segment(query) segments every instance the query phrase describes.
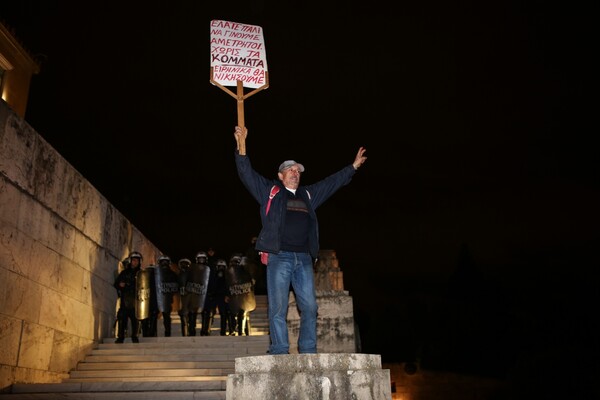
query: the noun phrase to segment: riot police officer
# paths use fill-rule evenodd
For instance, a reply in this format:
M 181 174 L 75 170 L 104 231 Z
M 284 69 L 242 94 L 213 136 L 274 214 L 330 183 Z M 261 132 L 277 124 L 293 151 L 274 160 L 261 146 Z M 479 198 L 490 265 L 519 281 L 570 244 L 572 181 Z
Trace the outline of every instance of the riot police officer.
M 115 343 L 124 343 L 125 331 L 129 320 L 131 323 L 131 339 L 133 343 L 138 343 L 138 320 L 136 316 L 136 275 L 140 269 L 142 260 L 142 256 L 139 252 L 135 251 L 130 254 L 125 263 L 125 268 L 119 274 L 115 280 L 114 285 L 120 300 L 120 307 L 117 315 L 118 323 L 118 336 Z
M 210 270 L 207 264 L 207 254 L 202 251 L 197 253 L 195 264 L 186 258 L 179 261 L 180 272 L 178 277 L 180 294 L 181 298 L 179 314 L 181 319 L 182 332 L 182 336 L 196 336 L 196 326 L 197 316 L 203 309 L 205 301 Z
M 156 287 L 158 311 L 162 314 L 163 319 L 164 333 L 166 337 L 171 336 L 171 313 L 173 310 L 174 295 L 179 292 L 179 286 L 176 273 L 171 268 L 171 259 L 167 256 L 163 255 L 158 258 L 158 266 L 156 267 L 155 274 Z
M 250 335 L 250 312 L 254 311 L 256 307 L 256 301 L 254 291 L 254 280 L 248 269 L 248 259 L 241 254 L 233 254 L 230 259 L 229 265 L 225 274 L 229 294 L 230 329 L 234 335 Z
M 137 294 L 136 303 L 136 315 L 141 326 L 142 334 L 145 337 L 157 337 L 157 325 L 158 311 L 155 276 L 156 265 L 142 266 L 136 276 L 136 290 Z
M 187 292 L 186 287 L 190 272 L 191 260 L 187 258 L 183 258 L 178 261 L 179 272 L 178 275 L 178 281 L 180 296 L 180 308 L 178 312 L 181 323 L 181 332 L 182 336 L 190 336 L 190 331 L 192 330 L 189 319 L 189 309 L 188 305 L 190 297 Z
M 226 261 L 219 258 L 216 264 L 216 268 L 210 270 L 205 306 L 202 312 L 202 319 L 201 336 L 209 336 L 213 320 L 217 310 L 220 316 L 220 335 L 223 336 L 227 335 L 227 327 L 229 320 L 228 293 L 228 289 L 225 276 L 225 271 L 227 267 Z M 230 333 L 233 332 L 230 325 Z

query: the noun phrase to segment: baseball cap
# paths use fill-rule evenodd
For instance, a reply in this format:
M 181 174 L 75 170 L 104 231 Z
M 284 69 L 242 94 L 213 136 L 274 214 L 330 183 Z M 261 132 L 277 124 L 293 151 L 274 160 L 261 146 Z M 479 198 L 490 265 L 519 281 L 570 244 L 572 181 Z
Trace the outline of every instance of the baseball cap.
M 279 170 L 277 171 L 281 172 L 284 170 L 293 166 L 296 165 L 298 166 L 300 172 L 304 172 L 305 169 L 303 165 L 293 160 L 286 160 L 279 166 Z

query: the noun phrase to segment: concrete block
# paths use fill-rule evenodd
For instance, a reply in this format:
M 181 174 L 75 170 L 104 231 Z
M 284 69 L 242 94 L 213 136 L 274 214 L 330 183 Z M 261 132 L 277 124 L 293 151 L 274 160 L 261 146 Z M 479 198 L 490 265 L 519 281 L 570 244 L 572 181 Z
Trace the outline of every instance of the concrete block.
M 235 374 L 228 375 L 226 400 L 278 399 L 319 400 L 345 400 L 349 399 L 366 400 L 392 400 L 389 370 L 382 370 L 380 356 L 364 354 L 303 354 L 299 355 L 279 355 L 236 358 Z

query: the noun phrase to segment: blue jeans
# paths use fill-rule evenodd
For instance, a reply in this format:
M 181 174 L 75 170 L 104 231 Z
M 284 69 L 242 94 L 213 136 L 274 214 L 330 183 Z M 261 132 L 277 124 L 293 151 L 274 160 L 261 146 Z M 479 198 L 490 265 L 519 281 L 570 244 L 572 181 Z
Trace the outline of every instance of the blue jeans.
M 269 354 L 289 354 L 289 344 L 287 319 L 290 285 L 293 288 L 300 316 L 300 329 L 298 341 L 298 353 L 317 353 L 317 336 L 316 329 L 318 309 L 314 284 L 313 266 L 312 257 L 307 253 L 281 252 L 276 254 L 269 254 L 267 274 L 268 312 L 271 344 L 269 350 Z

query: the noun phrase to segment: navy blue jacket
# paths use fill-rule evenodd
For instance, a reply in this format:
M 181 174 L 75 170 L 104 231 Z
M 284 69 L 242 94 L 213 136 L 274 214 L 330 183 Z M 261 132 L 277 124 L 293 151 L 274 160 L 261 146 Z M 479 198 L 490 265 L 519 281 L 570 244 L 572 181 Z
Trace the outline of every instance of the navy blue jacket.
M 287 197 L 280 192 L 272 200 L 268 215 L 265 214 L 270 192 L 273 185 L 279 186 L 281 190 L 286 190 L 280 180 L 268 179 L 256 172 L 252 167 L 248 156 L 241 156 L 236 149 L 235 158 L 238 174 L 245 187 L 260 205 L 260 213 L 262 225 L 255 247 L 258 251 L 270 253 L 279 253 L 281 245 L 281 237 L 285 220 L 287 204 Z M 300 197 L 306 204 L 308 208 L 310 219 L 309 244 L 310 253 L 313 258 L 317 258 L 319 249 L 319 233 L 318 222 L 315 210 L 340 188 L 348 184 L 356 171 L 351 163 L 339 171 L 314 184 L 305 186 L 300 185 L 296 191 L 296 195 Z

